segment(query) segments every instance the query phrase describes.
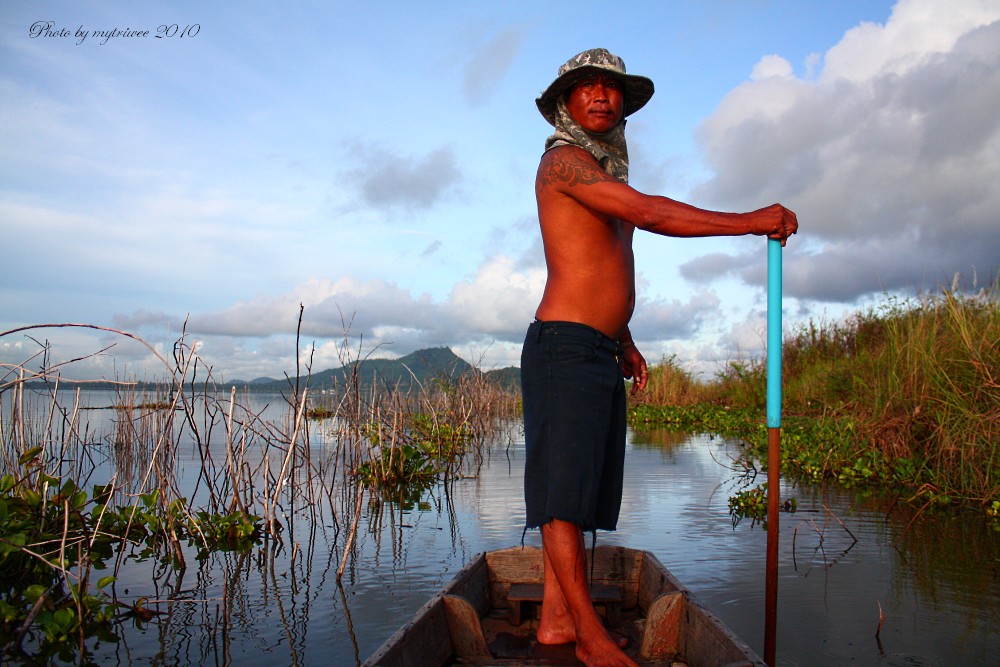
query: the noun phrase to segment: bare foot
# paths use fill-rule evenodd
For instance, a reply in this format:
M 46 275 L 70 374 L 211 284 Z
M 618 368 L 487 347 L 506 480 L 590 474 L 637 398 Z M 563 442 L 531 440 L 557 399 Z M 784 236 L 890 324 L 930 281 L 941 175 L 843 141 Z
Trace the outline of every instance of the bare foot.
M 571 630 L 569 632 L 559 631 L 543 631 L 540 627 L 537 635 L 537 639 L 540 644 L 551 645 L 557 645 L 576 642 L 575 632 Z
M 572 618 L 565 609 L 551 612 L 543 606 L 542 612 L 537 633 L 537 639 L 540 644 L 554 645 L 576 642 L 576 633 Z
M 555 645 L 577 642 L 577 635 L 571 619 L 568 614 L 562 619 L 553 619 L 548 623 L 544 617 L 540 622 L 537 634 L 537 639 L 540 644 Z M 622 650 L 629 645 L 629 638 L 609 630 L 607 632 L 610 639 Z
M 576 643 L 575 656 L 588 667 L 639 667 L 636 663 L 623 653 L 617 641 L 607 633 L 603 633 L 604 636 L 589 637 Z

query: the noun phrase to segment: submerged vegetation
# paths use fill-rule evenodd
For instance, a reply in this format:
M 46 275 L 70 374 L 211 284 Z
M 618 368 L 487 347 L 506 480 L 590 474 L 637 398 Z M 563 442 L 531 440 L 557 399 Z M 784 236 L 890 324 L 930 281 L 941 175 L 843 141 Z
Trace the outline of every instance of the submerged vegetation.
M 833 479 L 846 484 L 878 485 L 901 490 L 905 497 L 921 506 L 957 504 L 980 508 L 993 517 L 1000 511 L 1000 296 L 996 286 L 969 295 L 948 289 L 910 302 L 891 299 L 838 323 L 809 322 L 784 337 L 783 354 L 782 472 L 815 481 Z M 762 459 L 768 436 L 764 422 L 766 375 L 765 360 L 731 360 L 711 381 L 698 381 L 672 357 L 654 368 L 644 404 L 631 410 L 632 420 L 669 423 L 688 428 L 742 437 Z
M 150 393 L 146 384 L 120 380 L 108 406 L 113 426 L 106 433 L 92 428 L 88 420 L 94 409 L 79 388 L 66 390 L 58 364 L 50 365 L 47 343 L 38 352 L 39 370 L 28 370 L 33 360 L 0 368 L 0 646 L 0 661 L 58 660 L 86 664 L 91 651 L 102 642 L 117 641 L 116 628 L 129 619 L 140 625 L 184 598 L 181 590 L 159 600 L 152 590 L 135 593 L 116 585 L 122 569 L 153 561 L 160 576 L 174 576 L 174 584 L 148 583 L 153 588 L 180 589 L 187 558 L 208 559 L 221 552 L 256 553 L 255 559 L 273 559 L 297 520 L 334 529 L 341 576 L 350 557 L 366 490 L 375 514 L 383 506 L 411 506 L 434 482 L 479 472 L 485 442 L 496 434 L 499 421 L 513 417 L 517 398 L 476 374 L 408 385 L 404 391 L 381 383 L 363 382 L 346 336 L 341 350 L 343 365 L 354 369 L 333 392 L 310 395 L 310 362 L 304 362 L 307 371 L 288 383 L 276 421 L 234 388 L 222 392 L 186 335 L 175 344 L 170 362 L 148 347 L 164 364 L 167 379 Z M 127 333 L 90 327 L 143 342 Z M 292 545 L 292 560 L 300 545 Z

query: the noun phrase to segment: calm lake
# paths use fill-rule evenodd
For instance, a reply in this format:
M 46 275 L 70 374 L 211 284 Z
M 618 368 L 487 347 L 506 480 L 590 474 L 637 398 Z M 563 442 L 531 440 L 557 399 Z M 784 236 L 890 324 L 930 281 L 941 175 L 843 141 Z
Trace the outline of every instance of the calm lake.
M 358 665 L 477 553 L 520 544 L 524 519 L 522 503 L 523 439 L 513 423 L 486 455 L 478 475 L 431 489 L 412 510 L 366 500 L 342 582 L 336 581 L 355 501 L 351 494 L 336 494 L 320 522 L 304 514 L 287 518 L 282 544 L 264 543 L 248 554 L 214 553 L 199 562 L 192 551 L 182 572 L 151 561 L 124 564 L 115 591 L 125 600 L 147 597 L 149 606 L 163 612 L 145 624 L 128 624 L 118 642 L 101 642 L 94 653 L 95 665 Z M 1000 532 L 985 526 L 981 517 L 920 514 L 891 495 L 785 484 L 781 496 L 797 498 L 797 512 L 781 514 L 777 653 L 779 665 L 832 666 L 1000 665 Z M 629 433 L 625 497 L 617 533 L 598 533 L 598 544 L 618 544 L 649 550 L 758 653 L 763 653 L 765 531 L 746 520 L 733 527 L 727 500 L 741 486 L 732 462 L 740 453 L 736 443 L 706 435 L 634 430 Z M 199 470 L 196 448 L 179 452 L 181 478 Z M 324 447 L 322 424 L 313 425 L 315 447 Z M 524 536 L 525 544 L 541 544 L 536 530 Z M 885 615 L 879 638 L 875 638 L 881 611 Z

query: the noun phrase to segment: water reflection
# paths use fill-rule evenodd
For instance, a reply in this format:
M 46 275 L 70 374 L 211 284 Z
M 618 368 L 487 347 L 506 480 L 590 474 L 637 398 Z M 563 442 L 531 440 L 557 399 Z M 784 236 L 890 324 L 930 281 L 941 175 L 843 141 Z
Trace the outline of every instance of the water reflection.
M 780 665 L 992 664 L 1000 626 L 1000 595 L 996 574 L 998 537 L 971 517 L 920 516 L 914 520 L 914 510 L 880 496 L 785 484 L 781 495 L 797 497 L 799 512 L 781 515 L 778 660 Z M 633 433 L 620 531 L 600 536 L 600 540 L 652 550 L 740 635 L 761 651 L 763 627 L 765 532 L 746 524 L 733 528 L 728 515 L 727 499 L 734 482 L 733 462 L 740 453 L 729 442 L 704 436 L 690 437 L 665 431 Z M 409 559 L 397 564 L 413 575 L 402 592 L 397 578 L 373 587 L 373 597 L 385 583 L 392 592 L 396 619 L 373 614 L 371 628 L 382 628 L 386 637 L 447 579 L 437 567 L 452 572 L 473 551 L 506 546 L 517 540 L 524 517 L 520 502 L 521 451 L 515 448 L 509 457 L 487 461 L 482 478 L 456 483 L 451 492 L 456 533 L 442 544 L 429 534 L 415 536 L 425 557 L 418 564 Z M 880 605 L 886 616 L 879 640 L 875 640 Z M 527 542 L 538 544 L 537 535 L 528 533 Z
M 477 553 L 520 543 L 524 521 L 522 498 L 523 445 L 502 440 L 485 453 L 479 473 L 430 489 L 413 507 L 364 498 L 356 538 L 344 556 L 356 496 L 333 487 L 323 512 L 287 507 L 287 531 L 246 553 L 214 552 L 200 560 L 193 549 L 186 556 L 187 569 L 177 570 L 151 561 L 127 563 L 115 585 L 120 599 L 162 612 L 136 627 L 123 628 L 121 643 L 102 643 L 94 652 L 97 664 L 357 665 Z M 1000 534 L 985 528 L 976 517 L 917 515 L 915 509 L 884 495 L 782 484 L 782 497 L 796 496 L 799 511 L 781 515 L 777 657 L 780 665 L 997 665 L 996 650 L 1000 643 Z M 630 432 L 625 489 L 619 532 L 598 535 L 599 541 L 650 550 L 740 636 L 761 653 L 763 640 L 765 532 L 744 522 L 734 528 L 728 512 L 727 498 L 744 480 L 737 447 L 724 439 L 665 430 Z M 198 448 L 190 447 L 178 458 L 181 471 L 197 469 Z M 313 448 L 326 447 L 321 426 L 312 426 Z M 536 530 L 524 536 L 527 544 L 541 544 Z M 876 639 L 880 608 L 885 614 L 880 636 Z M 342 561 L 345 568 L 339 584 L 336 575 Z M 179 475 L 182 486 L 196 482 Z

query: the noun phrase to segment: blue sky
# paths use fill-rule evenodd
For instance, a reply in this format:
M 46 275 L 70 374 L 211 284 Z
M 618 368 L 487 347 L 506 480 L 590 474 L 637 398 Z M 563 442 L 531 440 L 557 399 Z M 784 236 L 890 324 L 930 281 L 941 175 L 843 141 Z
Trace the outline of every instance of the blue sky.
M 168 353 L 185 326 L 202 359 L 223 379 L 279 376 L 294 369 L 298 306 L 304 305 L 302 347 L 315 343 L 314 369 L 336 366 L 342 341 L 384 357 L 442 344 L 485 367 L 516 364 L 521 337 L 542 292 L 544 269 L 533 199 L 533 175 L 548 128 L 533 101 L 570 55 L 604 45 L 657 84 L 654 99 L 628 122 L 633 187 L 708 208 L 740 212 L 780 201 L 799 213 L 801 232 L 784 251 L 787 326 L 813 318 L 835 320 L 890 293 L 908 295 L 933 289 L 959 273 L 966 285 L 990 283 L 1000 260 L 1000 5 L 993 0 L 626 2 L 555 3 L 47 2 L 3 0 L 0 15 L 0 332 L 37 323 L 83 323 L 127 331 Z M 640 233 L 635 240 L 640 293 L 632 330 L 650 362 L 672 353 L 693 369 L 711 373 L 721 362 L 759 349 L 764 336 L 766 245 L 761 238 L 674 240 Z M 63 370 L 68 376 L 101 377 L 156 373 L 158 361 L 130 340 L 88 329 L 37 329 L 0 337 L 0 363 L 38 368 L 38 341 L 51 341 L 53 362 L 112 348 Z M 96 33 L 118 29 L 150 34 L 112 37 Z M 177 33 L 157 39 L 158 27 L 177 24 Z

